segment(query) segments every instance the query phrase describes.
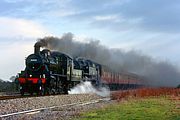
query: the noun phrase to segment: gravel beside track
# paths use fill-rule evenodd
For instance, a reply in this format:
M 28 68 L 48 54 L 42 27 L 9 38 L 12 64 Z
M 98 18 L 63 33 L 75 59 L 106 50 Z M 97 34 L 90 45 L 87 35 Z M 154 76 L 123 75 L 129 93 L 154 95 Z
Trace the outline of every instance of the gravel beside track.
M 116 101 L 102 101 L 97 103 L 85 105 L 79 106 L 73 106 L 69 107 L 57 108 L 50 110 L 45 111 L 33 114 L 25 114 L 19 117 L 18 119 L 31 120 L 42 120 L 40 119 L 47 120 L 68 120 L 77 119 L 81 117 L 80 115 L 82 112 L 86 112 L 90 110 L 99 109 L 97 108 L 102 108 L 109 105 L 114 103 Z M 14 119 L 16 119 L 15 116 Z
M 95 109 L 100 108 L 102 108 L 115 102 L 116 101 L 103 100 L 101 100 L 98 102 L 86 104 L 80 104 L 69 106 L 59 107 L 51 109 L 44 110 L 42 111 L 34 112 L 26 114 L 16 115 L 8 117 L 3 118 L 3 120 L 34 120 L 43 120 L 67 120 L 76 118 L 77 119 L 79 118 L 81 113 L 84 112 Z M 86 103 L 88 103 L 87 101 Z
M 23 111 L 28 110 L 41 108 L 45 107 L 49 107 L 62 105 L 74 103 L 79 102 L 83 102 L 97 99 L 101 98 L 101 97 L 94 94 L 74 94 L 72 95 L 65 95 L 47 96 L 39 97 L 23 98 L 7 100 L 0 100 L 0 115 L 2 115 L 10 113 Z

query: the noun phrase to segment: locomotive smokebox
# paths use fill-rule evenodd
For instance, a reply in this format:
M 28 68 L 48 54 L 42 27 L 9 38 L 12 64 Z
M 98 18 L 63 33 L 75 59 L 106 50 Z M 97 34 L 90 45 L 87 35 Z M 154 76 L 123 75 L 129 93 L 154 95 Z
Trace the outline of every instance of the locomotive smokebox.
M 40 48 L 41 46 L 38 41 L 36 44 L 35 42 L 34 49 L 34 54 L 39 54 L 40 52 Z

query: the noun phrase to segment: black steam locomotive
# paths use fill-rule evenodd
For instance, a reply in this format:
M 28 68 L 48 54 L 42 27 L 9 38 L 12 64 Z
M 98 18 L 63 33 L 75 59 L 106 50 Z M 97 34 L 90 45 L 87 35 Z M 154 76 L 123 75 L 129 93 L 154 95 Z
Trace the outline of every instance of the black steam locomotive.
M 107 84 L 112 90 L 120 89 L 135 88 L 141 86 L 141 80 L 137 75 L 128 73 L 117 73 L 97 63 L 87 59 L 78 57 L 77 58 L 73 58 L 66 54 L 55 51 L 51 51 L 47 49 L 40 51 L 40 47 L 41 47 L 37 42 L 34 47 L 34 54 L 29 55 L 26 59 L 26 66 L 24 71 L 21 71 L 18 76 L 17 80 L 19 87 L 21 95 L 24 95 L 25 92 L 29 93 L 32 95 L 35 91 L 35 93 L 43 95 L 46 94 L 68 94 L 68 90 L 78 84 L 82 81 L 89 81 L 95 86 L 99 86 L 103 84 Z

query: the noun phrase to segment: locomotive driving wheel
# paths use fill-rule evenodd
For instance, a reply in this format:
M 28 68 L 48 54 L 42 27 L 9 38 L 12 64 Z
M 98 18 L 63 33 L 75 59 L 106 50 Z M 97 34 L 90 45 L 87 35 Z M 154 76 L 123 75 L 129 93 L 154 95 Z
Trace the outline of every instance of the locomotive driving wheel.
M 56 86 L 56 82 L 55 78 L 51 78 L 50 82 L 50 86 L 49 91 L 48 89 L 49 94 L 54 95 L 56 92 L 56 88 L 55 90 Z

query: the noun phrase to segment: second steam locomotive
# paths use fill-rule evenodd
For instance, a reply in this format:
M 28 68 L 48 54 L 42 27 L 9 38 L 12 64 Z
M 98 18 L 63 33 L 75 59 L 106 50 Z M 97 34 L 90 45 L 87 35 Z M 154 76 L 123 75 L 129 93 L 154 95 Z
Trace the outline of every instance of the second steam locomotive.
M 68 94 L 68 90 L 70 90 L 70 89 L 78 84 L 83 81 L 89 81 L 95 86 L 100 86 L 105 84 L 109 86 L 111 90 L 125 89 L 132 88 L 136 88 L 142 85 L 140 77 L 135 74 L 129 73 L 115 72 L 107 67 L 87 59 L 79 57 L 75 58 L 73 58 L 66 54 L 55 51 L 51 51 L 47 49 L 40 50 L 41 45 L 37 43 L 36 43 L 34 47 L 34 53 L 30 55 L 26 58 L 26 65 L 25 70 L 20 72 L 17 78 L 17 81 L 19 85 L 21 95 L 24 95 L 25 92 L 32 94 L 35 93 L 43 95 L 46 94 Z

